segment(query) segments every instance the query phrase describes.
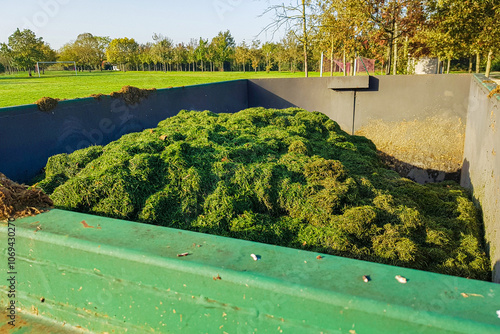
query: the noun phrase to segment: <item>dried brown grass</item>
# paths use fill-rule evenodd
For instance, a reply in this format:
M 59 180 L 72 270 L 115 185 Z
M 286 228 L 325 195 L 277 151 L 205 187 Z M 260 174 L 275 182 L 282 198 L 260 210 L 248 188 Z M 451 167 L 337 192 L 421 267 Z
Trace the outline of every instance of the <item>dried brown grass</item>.
M 55 99 L 50 97 L 43 97 L 35 102 L 35 104 L 37 104 L 39 110 L 44 112 L 48 112 L 51 111 L 56 108 L 57 105 L 59 101 L 59 99 Z
M 54 202 L 44 193 L 41 190 L 16 183 L 7 178 L 4 174 L 0 173 L 0 220 L 5 220 L 11 217 L 17 218 L 36 215 L 52 207 Z
M 130 86 L 124 86 L 120 91 L 111 93 L 110 96 L 113 98 L 121 98 L 125 101 L 127 105 L 134 105 L 139 103 L 148 97 L 150 93 L 156 91 L 156 88 L 148 89 L 141 89 L 136 87 Z
M 439 116 L 433 116 L 422 120 L 415 119 L 415 120 L 396 122 L 388 122 L 380 120 L 373 120 L 368 124 L 356 132 L 357 135 L 365 136 L 373 141 L 379 150 L 399 160 L 423 169 L 430 169 L 448 172 L 455 172 L 462 168 L 463 151 L 465 138 L 465 125 L 460 118 L 446 118 Z

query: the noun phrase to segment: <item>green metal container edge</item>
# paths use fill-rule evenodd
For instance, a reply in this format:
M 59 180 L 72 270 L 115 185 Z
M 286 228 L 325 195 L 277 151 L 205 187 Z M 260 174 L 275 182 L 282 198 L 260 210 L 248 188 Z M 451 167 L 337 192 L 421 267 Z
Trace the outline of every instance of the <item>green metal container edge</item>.
M 0 306 L 3 314 L 14 299 L 17 315 L 24 319 L 24 329 L 47 324 L 62 332 L 81 331 L 100 333 L 129 329 L 133 332 L 239 332 L 346 333 L 436 333 L 500 333 L 500 285 L 461 278 L 234 239 L 59 210 L 52 210 L 43 214 L 11 222 L 11 229 L 15 226 L 15 236 L 9 239 L 9 223 L 0 223 L 0 241 L 4 250 L 0 256 L 2 277 L 15 276 L 15 298 L 9 298 L 10 287 L 3 278 L 1 282 Z M 14 267 L 9 268 L 9 245 L 12 240 L 15 248 Z M 1 316 L 0 331 L 11 326 Z M 29 333 L 16 326 L 20 333 Z

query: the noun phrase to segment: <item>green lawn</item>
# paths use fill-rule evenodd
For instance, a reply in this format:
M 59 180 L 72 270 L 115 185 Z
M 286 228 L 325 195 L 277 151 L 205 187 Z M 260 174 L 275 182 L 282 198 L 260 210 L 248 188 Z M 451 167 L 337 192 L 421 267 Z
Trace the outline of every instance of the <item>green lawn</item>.
M 164 88 L 241 79 L 274 78 L 303 77 L 305 73 L 299 72 L 294 73 L 286 72 L 244 72 L 141 72 L 87 72 L 76 75 L 56 75 L 48 73 L 40 78 L 36 76 L 29 77 L 27 73 L 21 73 L 14 75 L 0 75 L 0 107 L 6 107 L 33 103 L 37 100 L 45 96 L 54 98 L 67 99 L 86 97 L 92 94 L 109 94 L 114 91 L 118 91 L 124 86 L 129 85 L 141 88 Z M 319 72 L 310 72 L 310 76 L 319 76 Z

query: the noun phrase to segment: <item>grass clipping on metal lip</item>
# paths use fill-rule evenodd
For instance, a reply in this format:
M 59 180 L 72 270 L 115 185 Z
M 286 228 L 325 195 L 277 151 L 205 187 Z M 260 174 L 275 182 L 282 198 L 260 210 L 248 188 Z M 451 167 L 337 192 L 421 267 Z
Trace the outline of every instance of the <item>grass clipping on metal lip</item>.
M 45 177 L 38 185 L 52 197 L 56 207 L 111 217 L 226 236 L 460 276 L 488 280 L 490 276 L 489 262 L 483 248 L 481 218 L 465 190 L 453 182 L 419 185 L 384 167 L 377 156 L 375 145 L 365 137 L 348 135 L 333 121 L 323 114 L 294 108 L 284 110 L 253 108 L 233 114 L 216 114 L 211 112 L 182 111 L 176 116 L 160 122 L 157 128 L 126 135 L 104 147 L 94 146 L 68 154 L 61 154 L 50 158 L 46 167 Z

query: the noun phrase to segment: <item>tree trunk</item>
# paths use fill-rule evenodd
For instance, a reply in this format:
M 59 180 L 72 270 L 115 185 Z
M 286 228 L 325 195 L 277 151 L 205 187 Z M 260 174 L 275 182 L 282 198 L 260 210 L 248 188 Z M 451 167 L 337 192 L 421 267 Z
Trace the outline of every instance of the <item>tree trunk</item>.
M 472 59 L 472 55 L 470 55 L 469 58 L 469 66 L 468 73 L 472 73 L 473 63 Z
M 306 9 L 306 5 L 305 0 L 302 0 L 302 11 L 303 29 L 303 33 L 304 43 L 303 47 L 304 55 L 304 65 L 305 77 L 308 77 L 308 52 L 307 24 Z
M 333 77 L 333 55 L 334 51 L 333 42 L 333 34 L 332 37 L 332 45 L 330 49 L 330 76 Z
M 392 72 L 393 75 L 397 75 L 397 62 L 398 58 L 397 56 L 398 48 L 397 41 L 395 41 L 393 46 L 394 52 L 392 62 L 393 67 Z
M 393 41 L 393 47 L 394 51 L 393 56 L 393 75 L 397 75 L 397 71 L 398 53 L 398 48 L 397 37 L 395 37 Z M 397 36 L 397 23 L 395 23 L 394 26 L 395 36 Z
M 386 75 L 390 75 L 391 70 L 392 58 L 392 37 L 391 37 L 387 47 L 387 61 L 384 66 L 385 72 Z
M 476 73 L 479 73 L 480 71 L 480 54 L 478 50 L 476 53 Z
M 447 69 L 446 73 L 449 74 L 450 70 L 451 61 L 451 57 L 449 57 L 448 60 L 447 65 Z
M 491 48 L 488 53 L 487 60 L 487 62 L 485 76 L 488 77 L 490 76 L 491 67 L 491 63 L 493 54 L 493 52 Z
M 346 76 L 346 56 L 345 47 L 344 45 L 343 56 L 343 76 Z

